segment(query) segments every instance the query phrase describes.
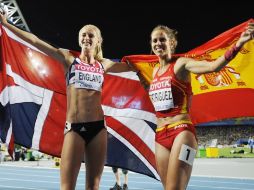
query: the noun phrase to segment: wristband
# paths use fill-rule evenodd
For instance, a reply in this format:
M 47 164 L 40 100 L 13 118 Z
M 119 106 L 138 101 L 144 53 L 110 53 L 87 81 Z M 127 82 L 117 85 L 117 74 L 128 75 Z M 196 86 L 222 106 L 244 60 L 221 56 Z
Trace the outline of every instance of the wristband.
M 236 45 L 234 45 L 234 46 L 225 52 L 224 56 L 227 62 L 228 61 L 229 62 L 230 61 L 234 58 L 239 51 L 240 51 L 241 47 L 236 47 Z

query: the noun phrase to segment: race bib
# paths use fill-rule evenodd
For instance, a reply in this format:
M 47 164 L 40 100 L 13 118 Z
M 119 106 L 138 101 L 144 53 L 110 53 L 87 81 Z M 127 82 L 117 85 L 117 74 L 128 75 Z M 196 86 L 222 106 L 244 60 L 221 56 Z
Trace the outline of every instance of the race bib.
M 78 88 L 93 89 L 91 90 L 101 91 L 101 89 L 103 82 L 104 78 L 103 75 L 103 71 L 101 68 L 91 67 L 93 66 L 76 65 L 75 68 L 75 87 Z
M 150 86 L 149 95 L 152 102 L 156 111 L 160 111 L 169 110 L 170 108 L 174 108 L 174 105 L 172 91 L 171 84 L 169 80 L 163 80 L 165 81 L 160 81 L 152 83 Z

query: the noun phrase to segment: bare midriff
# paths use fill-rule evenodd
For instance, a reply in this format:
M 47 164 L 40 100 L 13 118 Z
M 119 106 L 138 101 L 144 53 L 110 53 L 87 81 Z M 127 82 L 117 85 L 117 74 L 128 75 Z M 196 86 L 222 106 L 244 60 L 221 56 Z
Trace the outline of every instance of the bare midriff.
M 185 113 L 187 114 L 181 114 L 170 117 L 161 118 L 157 118 L 157 128 L 160 128 L 165 126 L 168 125 L 181 121 L 191 121 L 189 114 Z
M 73 86 L 75 85 L 71 85 L 67 87 L 67 115 L 66 120 L 69 122 L 74 123 L 89 122 L 102 120 L 104 119 L 103 112 L 101 104 L 101 92 L 93 90 L 87 89 L 78 89 Z

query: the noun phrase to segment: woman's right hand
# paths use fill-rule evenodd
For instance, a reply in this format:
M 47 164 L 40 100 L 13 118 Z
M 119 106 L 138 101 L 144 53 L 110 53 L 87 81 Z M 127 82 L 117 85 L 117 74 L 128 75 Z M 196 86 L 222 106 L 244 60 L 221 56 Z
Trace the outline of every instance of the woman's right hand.
M 2 3 L 0 5 L 0 21 L 4 26 L 7 22 L 7 16 L 8 10 L 7 6 Z

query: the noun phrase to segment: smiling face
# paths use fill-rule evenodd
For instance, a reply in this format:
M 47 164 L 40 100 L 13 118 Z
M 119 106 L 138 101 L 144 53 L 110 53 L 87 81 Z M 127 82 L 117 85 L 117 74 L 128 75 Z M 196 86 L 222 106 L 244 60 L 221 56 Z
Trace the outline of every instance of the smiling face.
M 151 47 L 154 54 L 162 58 L 163 57 L 171 57 L 171 54 L 173 54 L 175 50 L 175 48 L 177 44 L 176 37 L 174 31 L 165 26 L 158 26 L 152 31 L 151 36 Z
M 165 56 L 163 55 L 171 53 L 170 49 L 169 40 L 165 33 L 161 30 L 156 30 L 158 31 L 153 32 L 151 36 L 151 44 L 152 50 L 154 53 L 156 55 L 160 57 Z
M 94 57 L 95 56 L 96 58 L 97 54 L 101 53 L 101 49 L 102 39 L 100 30 L 95 26 L 93 25 L 86 25 L 80 30 L 79 35 L 79 44 L 82 49 L 82 51 L 84 51 L 87 53 L 93 53 Z

